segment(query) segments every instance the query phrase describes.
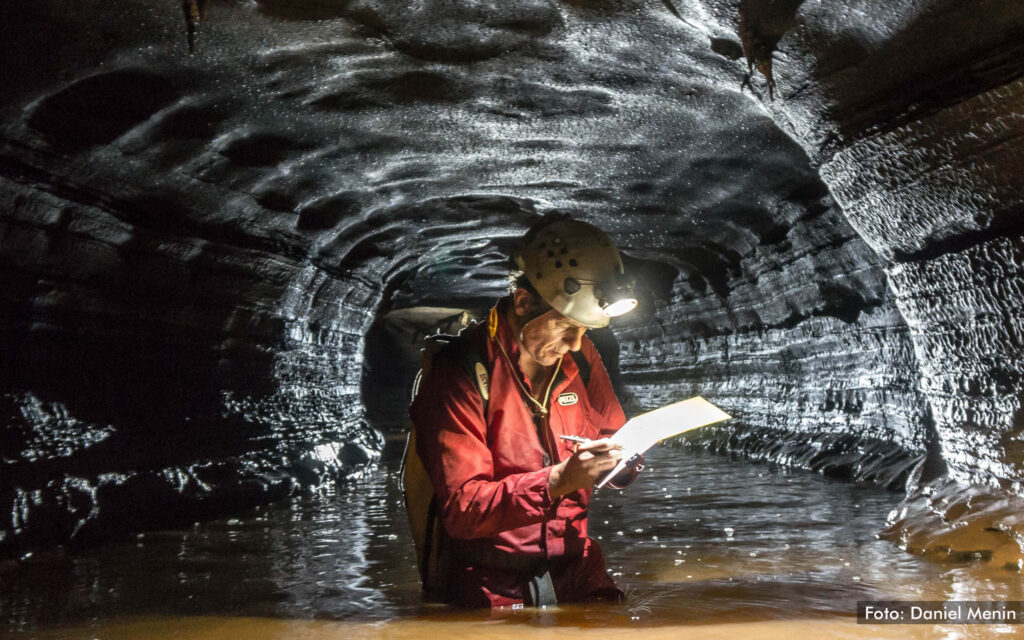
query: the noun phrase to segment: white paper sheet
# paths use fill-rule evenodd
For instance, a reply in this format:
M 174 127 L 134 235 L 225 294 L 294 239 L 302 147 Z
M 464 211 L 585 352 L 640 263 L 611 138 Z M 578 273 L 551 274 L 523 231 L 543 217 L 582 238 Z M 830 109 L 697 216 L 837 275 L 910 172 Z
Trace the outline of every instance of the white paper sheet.
M 698 396 L 669 405 L 635 417 L 627 422 L 610 439 L 622 445 L 622 460 L 595 488 L 600 488 L 625 467 L 628 460 L 635 455 L 643 453 L 662 440 L 705 426 L 731 418 L 731 416 L 701 397 Z

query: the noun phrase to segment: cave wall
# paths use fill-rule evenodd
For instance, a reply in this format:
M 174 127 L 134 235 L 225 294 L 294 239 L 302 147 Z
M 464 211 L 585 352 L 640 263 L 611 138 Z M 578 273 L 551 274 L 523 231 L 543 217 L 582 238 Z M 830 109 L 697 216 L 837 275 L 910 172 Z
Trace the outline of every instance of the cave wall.
M 753 251 L 739 261 L 732 273 L 722 270 L 720 286 L 680 277 L 670 298 L 657 304 L 654 323 L 631 317 L 618 325 L 623 373 L 638 409 L 651 409 L 679 398 L 703 395 L 728 408 L 735 421 L 690 434 L 687 443 L 901 488 L 909 469 L 922 460 L 935 437 L 920 382 L 913 345 L 878 258 L 847 224 L 840 211 L 825 194 L 816 208 L 806 212 L 789 205 L 794 225 L 785 229 L 785 243 Z
M 1024 7 L 1014 2 L 989 1 L 976 3 L 934 2 L 877 5 L 873 3 L 801 3 L 798 24 L 779 42 L 775 72 L 781 99 L 769 105 L 777 121 L 821 164 L 821 175 L 849 223 L 879 257 L 897 310 L 908 328 L 927 408 L 935 426 L 942 457 L 955 479 L 997 484 L 1021 493 L 1022 435 L 1021 310 L 1022 190 L 1019 177 L 1024 166 L 1021 53 L 1024 46 Z
M 1022 48 L 1024 44 L 1024 5 L 996 0 L 979 2 L 837 3 L 799 3 L 798 26 L 771 43 L 777 49 L 774 70 L 780 100 L 768 106 L 775 119 L 821 165 L 821 174 L 849 223 L 879 257 L 897 311 L 909 332 L 928 421 L 935 429 L 928 462 L 909 476 L 907 501 L 892 513 L 884 535 L 908 550 L 941 560 L 978 560 L 1019 571 L 1024 565 L 1020 523 L 1024 426 L 1021 342 L 1022 187 L 1024 114 Z M 724 3 L 703 3 L 721 24 L 731 24 Z M 763 12 L 779 10 L 761 3 Z
M 186 221 L 191 212 L 166 209 L 168 203 L 120 201 L 49 177 L 39 178 L 20 166 L 1 180 L 0 190 L 9 207 L 0 223 L 3 249 L 1 337 L 3 344 L 4 481 L 0 497 L 9 515 L 0 542 L 7 550 L 119 534 L 139 526 L 176 526 L 207 514 L 221 514 L 320 485 L 361 468 L 376 457 L 380 439 L 361 419 L 359 363 L 362 335 L 358 328 L 369 322 L 375 293 L 355 280 L 344 280 L 239 230 L 198 223 L 183 233 L 160 216 Z
M 544 210 L 566 208 L 608 230 L 641 280 L 641 308 L 614 328 L 623 394 L 634 411 L 700 392 L 738 417 L 730 425 L 703 433 L 697 444 L 896 486 L 928 452 L 951 468 L 954 482 L 1000 484 L 1020 493 L 1020 249 L 1021 7 L 1015 3 L 676 0 L 671 3 L 528 0 L 491 5 L 453 0 L 421 2 L 413 12 L 400 0 L 211 2 L 190 56 L 180 3 L 82 1 L 74 13 L 55 1 L 5 9 L 0 119 L 0 326 L 4 428 L 3 552 L 196 517 L 322 485 L 371 463 L 382 443 L 363 415 L 364 339 L 377 317 L 417 305 L 482 309 L 502 293 L 508 246 Z
M 932 409 L 947 465 L 960 478 L 983 475 L 1020 492 L 1024 460 L 1022 406 L 1024 318 L 1020 306 L 1024 260 L 1024 197 L 1019 178 L 1024 167 L 1024 150 L 1019 140 L 1024 131 L 1024 83 L 1020 79 L 970 98 L 914 122 L 856 142 L 836 154 L 821 170 L 851 221 L 885 260 L 899 307 L 910 329 L 922 376 L 922 388 Z

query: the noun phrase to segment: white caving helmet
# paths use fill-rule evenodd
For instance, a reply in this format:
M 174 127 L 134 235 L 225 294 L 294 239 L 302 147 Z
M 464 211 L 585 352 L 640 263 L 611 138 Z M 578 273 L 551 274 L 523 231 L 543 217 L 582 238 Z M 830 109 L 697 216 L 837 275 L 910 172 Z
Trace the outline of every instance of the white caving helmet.
M 638 305 L 630 282 L 626 277 L 621 256 L 607 235 L 596 226 L 569 218 L 564 218 L 530 229 L 513 255 L 515 264 L 543 299 L 552 307 L 565 316 L 590 328 L 600 328 L 608 325 L 610 318 L 629 312 Z

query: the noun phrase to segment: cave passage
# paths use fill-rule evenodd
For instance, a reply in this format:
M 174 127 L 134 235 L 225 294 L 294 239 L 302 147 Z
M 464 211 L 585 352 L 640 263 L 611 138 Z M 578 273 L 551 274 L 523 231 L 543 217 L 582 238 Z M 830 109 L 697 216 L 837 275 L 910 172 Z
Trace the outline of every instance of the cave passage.
M 1018 0 L 785 0 L 506 0 L 256 0 L 252 1 L 44 0 L 4 6 L 0 37 L 0 568 L 12 630 L 82 622 L 84 598 L 120 616 L 134 606 L 157 615 L 288 615 L 362 619 L 366 608 L 413 616 L 415 598 L 404 566 L 379 557 L 400 557 L 404 524 L 390 483 L 422 337 L 480 319 L 507 287 L 509 249 L 531 224 L 550 211 L 567 211 L 609 233 L 638 283 L 639 308 L 593 336 L 629 414 L 701 394 L 736 418 L 675 443 L 660 481 L 657 466 L 635 497 L 655 510 L 603 531 L 624 579 L 636 576 L 641 600 L 685 627 L 695 619 L 670 603 L 693 596 L 721 617 L 709 593 L 771 611 L 741 624 L 786 618 L 781 602 L 808 598 L 780 635 L 836 615 L 860 595 L 896 594 L 918 577 L 939 597 L 1010 597 L 1024 567 L 1024 43 L 1024 5 Z M 82 576 L 132 581 L 112 555 L 150 544 L 165 541 L 137 566 L 183 578 L 154 583 L 193 602 L 221 563 L 252 564 L 260 608 L 236 607 L 240 591 L 190 611 L 176 594 L 166 610 L 141 602 L 160 593 L 117 586 L 108 600 Z M 682 573 L 688 543 L 721 571 Z M 305 522 L 331 543 L 320 550 L 292 542 Z M 321 584 L 300 574 L 343 547 Z M 358 536 L 330 526 L 335 518 L 368 523 Z M 787 503 L 780 489 L 800 484 L 792 501 L 814 503 L 808 514 Z M 871 576 L 882 564 L 899 568 L 890 582 Z M 626 494 L 606 504 L 624 513 L 635 502 Z M 762 568 L 780 595 L 755 587 Z M 232 541 L 254 545 L 251 561 Z M 176 544 L 187 567 L 168 559 Z

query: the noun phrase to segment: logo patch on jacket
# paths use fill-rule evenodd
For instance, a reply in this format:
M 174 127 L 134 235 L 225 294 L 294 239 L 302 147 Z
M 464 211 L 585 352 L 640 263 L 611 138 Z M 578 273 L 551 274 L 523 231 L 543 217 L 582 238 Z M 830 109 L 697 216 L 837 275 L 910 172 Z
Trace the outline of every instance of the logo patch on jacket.
M 489 400 L 488 376 L 487 372 L 483 364 L 478 361 L 475 366 L 475 370 L 479 387 L 484 400 Z
M 558 403 L 562 406 L 568 406 L 573 405 L 577 403 L 579 398 L 577 394 L 572 392 L 567 392 L 559 395 L 557 399 Z

